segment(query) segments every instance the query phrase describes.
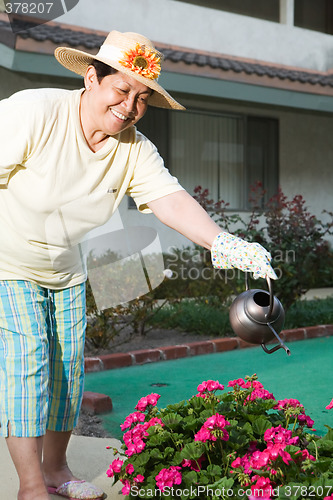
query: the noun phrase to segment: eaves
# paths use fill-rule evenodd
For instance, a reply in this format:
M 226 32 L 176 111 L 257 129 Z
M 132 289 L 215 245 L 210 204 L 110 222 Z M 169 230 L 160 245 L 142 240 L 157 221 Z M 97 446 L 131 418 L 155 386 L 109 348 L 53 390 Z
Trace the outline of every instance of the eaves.
M 155 46 L 164 54 L 163 71 L 160 82 L 171 91 L 212 95 L 219 97 L 234 98 L 241 97 L 246 89 L 244 98 L 253 101 L 258 100 L 263 102 L 271 100 L 276 104 L 315 109 L 322 111 L 333 111 L 333 70 L 321 72 L 300 68 L 273 64 L 268 62 L 241 58 L 225 54 L 201 52 L 187 48 L 162 44 L 156 41 Z M 51 22 L 37 26 L 26 25 L 27 28 L 14 34 L 6 15 L 0 13 L 0 42 L 10 53 L 3 64 L 0 52 L 0 63 L 15 71 L 22 71 L 61 76 L 75 76 L 57 63 L 53 56 L 54 49 L 60 45 L 73 47 L 90 53 L 95 54 L 108 33 Z

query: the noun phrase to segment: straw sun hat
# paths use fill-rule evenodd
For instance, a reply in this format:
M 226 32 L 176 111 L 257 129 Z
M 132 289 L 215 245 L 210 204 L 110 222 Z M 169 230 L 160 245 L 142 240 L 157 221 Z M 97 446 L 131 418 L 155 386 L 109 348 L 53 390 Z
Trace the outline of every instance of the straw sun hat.
M 140 34 L 134 33 L 121 33 L 117 31 L 111 31 L 100 48 L 98 53 L 95 55 L 67 47 L 58 47 L 55 51 L 55 56 L 58 61 L 68 69 L 82 76 L 84 76 L 88 67 L 94 59 L 102 62 L 121 72 L 134 78 L 141 83 L 154 90 L 153 94 L 149 99 L 149 104 L 157 107 L 177 109 L 186 109 L 171 97 L 157 82 L 158 76 L 160 75 L 162 54 L 158 52 L 150 40 Z

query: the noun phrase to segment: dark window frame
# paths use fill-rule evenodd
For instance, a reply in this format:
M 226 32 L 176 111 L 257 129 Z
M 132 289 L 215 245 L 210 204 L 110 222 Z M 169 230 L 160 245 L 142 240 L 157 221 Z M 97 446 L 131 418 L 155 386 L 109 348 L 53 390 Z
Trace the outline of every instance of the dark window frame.
M 279 119 L 268 115 L 262 115 L 205 110 L 193 107 L 185 111 L 172 111 L 155 108 L 149 109 L 147 114 L 138 124 L 137 128 L 155 144 L 164 161 L 166 166 L 172 174 L 178 176 L 181 184 L 182 182 L 179 172 L 175 172 L 170 161 L 170 150 L 172 146 L 170 139 L 170 129 L 171 125 L 170 114 L 185 113 L 194 119 L 200 115 L 237 119 L 241 120 L 244 132 L 243 149 L 244 153 L 244 177 L 240 181 L 240 187 L 243 191 L 242 196 L 242 207 L 230 207 L 230 212 L 246 212 L 250 210 L 249 196 L 251 186 L 255 185 L 257 181 L 263 181 L 263 188 L 268 189 L 263 200 L 263 204 L 277 192 L 279 183 Z M 251 147 L 260 147 L 260 137 L 257 136 L 259 128 L 261 128 L 262 151 L 262 164 L 258 166 L 251 157 Z M 256 179 L 253 172 L 257 169 L 262 170 L 262 179 Z M 128 208 L 136 208 L 134 201 L 129 198 Z M 221 172 L 221 163 L 218 167 L 217 179 Z M 162 127 L 157 126 L 162 123 Z
M 176 0 L 181 2 L 203 7 L 246 16 L 278 23 L 280 10 L 279 5 L 279 0 L 269 0 L 269 4 L 266 0 Z

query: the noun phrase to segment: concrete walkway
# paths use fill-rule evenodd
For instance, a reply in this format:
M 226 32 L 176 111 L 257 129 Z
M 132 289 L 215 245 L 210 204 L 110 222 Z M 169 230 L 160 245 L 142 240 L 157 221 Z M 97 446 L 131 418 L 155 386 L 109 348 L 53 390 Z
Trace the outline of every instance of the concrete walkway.
M 106 472 L 109 464 L 113 461 L 114 457 L 112 450 L 113 448 L 119 448 L 121 443 L 117 439 L 105 438 L 82 437 L 74 435 L 71 440 L 68 453 L 68 461 L 73 473 L 79 477 L 95 484 L 104 490 L 107 495 L 107 500 L 119 500 L 124 497 L 119 493 L 121 485 L 112 487 L 113 479 L 107 477 Z M 16 500 L 18 488 L 18 481 L 15 469 L 12 463 L 6 446 L 5 439 L 0 438 L 0 481 L 1 487 L 0 500 Z M 64 498 L 54 495 L 50 495 L 53 500 Z M 110 445 L 112 449 L 105 449 Z
M 333 288 L 322 288 L 318 289 L 312 289 L 307 292 L 306 293 L 302 298 L 302 300 L 324 299 L 326 298 L 333 297 Z

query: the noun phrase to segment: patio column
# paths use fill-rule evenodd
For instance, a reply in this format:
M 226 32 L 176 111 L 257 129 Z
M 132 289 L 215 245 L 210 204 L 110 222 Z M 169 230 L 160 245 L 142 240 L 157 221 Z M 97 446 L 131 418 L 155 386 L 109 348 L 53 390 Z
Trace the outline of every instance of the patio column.
M 292 26 L 294 25 L 294 0 L 280 0 L 280 23 Z

